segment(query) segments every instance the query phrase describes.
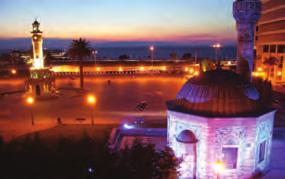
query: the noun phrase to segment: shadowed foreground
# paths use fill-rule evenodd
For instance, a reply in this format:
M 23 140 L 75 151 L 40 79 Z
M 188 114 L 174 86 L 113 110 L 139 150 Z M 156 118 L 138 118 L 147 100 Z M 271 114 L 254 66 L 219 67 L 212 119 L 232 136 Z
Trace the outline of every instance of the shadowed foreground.
M 153 145 L 147 144 L 143 144 L 139 139 L 135 141 L 132 147 L 111 154 L 107 149 L 106 144 L 108 131 L 105 126 L 92 128 L 91 132 L 85 128 L 74 137 L 66 135 L 59 135 L 56 137 L 49 132 L 51 131 L 46 131 L 25 136 L 5 144 L 2 139 L 0 142 L 0 155 L 1 161 L 0 166 L 1 170 L 0 175 L 0 179 L 16 179 L 20 178 L 25 179 L 85 179 L 94 178 L 98 179 L 119 178 L 134 178 L 138 179 L 155 178 L 172 178 L 171 176 L 176 175 L 174 168 L 179 164 L 169 147 L 162 151 L 156 151 Z M 94 136 L 94 131 L 99 134 Z M 63 130 L 57 127 L 57 131 Z

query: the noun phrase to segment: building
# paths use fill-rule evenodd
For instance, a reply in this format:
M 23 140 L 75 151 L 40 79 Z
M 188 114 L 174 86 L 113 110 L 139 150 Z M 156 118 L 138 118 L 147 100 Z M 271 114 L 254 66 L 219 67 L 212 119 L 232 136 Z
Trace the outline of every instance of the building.
M 262 11 L 261 16 L 256 26 L 255 40 L 256 56 L 256 72 L 264 72 L 264 77 L 269 78 L 272 82 L 276 83 L 281 82 L 285 82 L 285 68 L 284 64 L 285 52 L 285 0 L 262 0 Z M 268 66 L 264 65 L 264 62 L 270 58 L 273 64 Z
M 198 77 L 192 78 L 183 86 L 176 99 L 167 102 L 168 109 L 167 116 L 168 134 L 167 136 L 168 144 L 174 151 L 176 156 L 183 159 L 181 166 L 179 169 L 183 179 L 186 178 L 216 178 L 219 174 L 224 178 L 238 179 L 241 178 L 249 178 L 256 172 L 265 172 L 268 170 L 270 157 L 273 126 L 275 110 L 272 110 L 268 102 L 262 102 L 265 95 L 260 93 L 252 84 L 239 75 L 231 71 L 223 70 L 215 70 L 203 73 Z M 219 172 L 215 170 L 215 164 L 219 162 L 223 164 L 223 171 Z
M 201 73 L 199 76 L 189 79 L 181 89 L 176 99 L 167 102 L 167 129 L 159 129 L 132 127 L 123 127 L 113 130 L 109 142 L 109 148 L 112 150 L 118 150 L 131 145 L 136 138 L 140 138 L 143 142 L 155 144 L 157 149 L 162 149 L 167 145 L 172 148 L 177 158 L 183 160 L 178 169 L 181 176 L 178 178 L 185 179 L 197 178 L 202 179 L 221 177 L 230 179 L 249 178 L 258 173 L 264 173 L 268 171 L 270 161 L 275 110 L 271 108 L 270 98 L 267 93 L 270 89 L 270 85 L 261 90 L 257 90 L 252 83 L 245 79 L 240 75 L 228 70 L 223 70 L 219 69 Z M 215 167 L 218 162 L 222 167 L 222 171 L 217 171 Z
M 203 179 L 212 178 L 245 179 L 250 178 L 257 173 L 264 173 L 268 171 L 271 152 L 272 138 L 275 110 L 271 108 L 271 98 L 268 93 L 271 89 L 270 85 L 264 85 L 260 88 L 256 88 L 251 81 L 251 71 L 253 68 L 254 26 L 260 15 L 260 9 L 261 5 L 259 0 L 235 0 L 233 8 L 233 13 L 237 22 L 238 38 L 238 71 L 240 74 L 227 70 L 218 69 L 204 72 L 199 75 L 188 80 L 182 88 L 175 99 L 167 102 L 167 145 L 172 148 L 176 156 L 183 160 L 178 169 L 180 174 L 179 178 L 185 179 L 196 178 Z M 122 146 L 122 141 L 126 141 L 132 136 L 138 136 L 150 138 L 156 139 L 160 136 L 149 133 L 145 128 L 142 135 L 142 129 L 133 129 L 129 132 L 117 132 L 112 139 L 121 139 L 119 140 L 113 140 L 113 146 Z M 128 145 L 129 141 L 124 143 Z
M 44 98 L 53 96 L 55 91 L 55 80 L 49 68 L 44 67 L 43 47 L 43 41 L 42 32 L 39 28 L 40 24 L 36 19 L 32 25 L 33 27 L 31 34 L 32 33 L 33 56 L 33 65 L 30 70 L 30 76 L 28 80 L 27 81 L 26 89 L 27 91 L 27 95 L 31 95 L 36 97 L 39 98 Z

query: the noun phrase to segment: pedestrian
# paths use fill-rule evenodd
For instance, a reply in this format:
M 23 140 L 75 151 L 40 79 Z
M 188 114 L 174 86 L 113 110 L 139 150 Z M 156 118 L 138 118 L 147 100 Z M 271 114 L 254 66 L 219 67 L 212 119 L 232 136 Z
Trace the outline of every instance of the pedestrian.
M 60 117 L 58 117 L 57 120 L 58 125 L 62 125 L 62 121 Z
M 111 80 L 109 80 L 107 81 L 109 86 L 111 85 Z

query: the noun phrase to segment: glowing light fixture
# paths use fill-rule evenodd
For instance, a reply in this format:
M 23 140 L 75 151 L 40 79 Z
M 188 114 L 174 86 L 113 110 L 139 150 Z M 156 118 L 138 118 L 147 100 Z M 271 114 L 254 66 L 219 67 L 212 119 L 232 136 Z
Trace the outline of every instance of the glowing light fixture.
M 17 74 L 17 71 L 14 69 L 12 69 L 11 72 L 13 75 Z
M 214 48 L 221 48 L 222 46 L 222 45 L 218 43 L 211 46 Z
M 33 97 L 29 96 L 31 97 L 27 97 L 26 99 L 26 103 L 29 105 L 30 105 L 34 104 L 34 100 L 35 101 Z
M 194 74 L 194 76 L 199 76 L 200 72 L 199 74 L 199 71 L 195 71 Z
M 150 51 L 154 51 L 155 49 L 153 45 L 149 47 Z
M 126 129 L 134 129 L 135 127 L 133 125 L 125 124 L 122 126 Z
M 87 102 L 88 104 L 93 106 L 94 105 L 96 104 L 97 100 L 95 96 L 91 94 L 87 95 Z
M 213 167 L 217 175 L 219 175 L 223 173 L 225 169 L 224 164 L 222 161 L 218 160 L 213 164 Z

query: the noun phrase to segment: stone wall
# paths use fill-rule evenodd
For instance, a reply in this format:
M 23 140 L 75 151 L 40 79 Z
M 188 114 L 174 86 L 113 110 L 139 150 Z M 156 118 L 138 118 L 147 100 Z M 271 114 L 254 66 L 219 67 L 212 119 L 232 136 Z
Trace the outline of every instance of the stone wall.
M 270 169 L 269 168 L 270 159 L 272 144 L 272 140 L 273 128 L 275 112 L 276 111 L 269 113 L 258 118 L 257 124 L 256 137 L 256 143 L 255 156 L 258 160 L 259 156 L 259 146 L 262 142 L 266 141 L 265 160 L 262 162 L 260 163 L 257 159 L 255 163 L 256 169 L 258 171 L 265 172 Z
M 182 163 L 183 170 L 181 170 L 184 178 L 193 176 L 192 167 L 193 169 L 193 164 L 189 164 L 192 160 L 185 155 L 185 146 L 177 141 L 176 138 L 183 130 L 189 130 L 193 132 L 198 140 L 197 147 L 197 178 L 205 179 L 217 177 L 213 167 L 214 163 L 218 160 L 222 160 L 223 158 L 222 147 L 238 147 L 238 152 L 237 169 L 226 169 L 222 175 L 222 178 L 237 179 L 243 178 L 245 179 L 250 177 L 256 170 L 264 171 L 268 169 L 268 167 L 271 149 L 271 142 L 273 125 L 275 110 L 259 117 L 227 118 L 208 118 L 187 114 L 172 111 L 168 111 L 168 144 L 174 151 L 177 157 L 182 157 L 186 163 Z M 261 163 L 258 163 L 259 151 L 259 144 L 265 140 L 267 140 L 266 153 L 265 161 Z M 189 167 L 187 171 L 187 166 Z

